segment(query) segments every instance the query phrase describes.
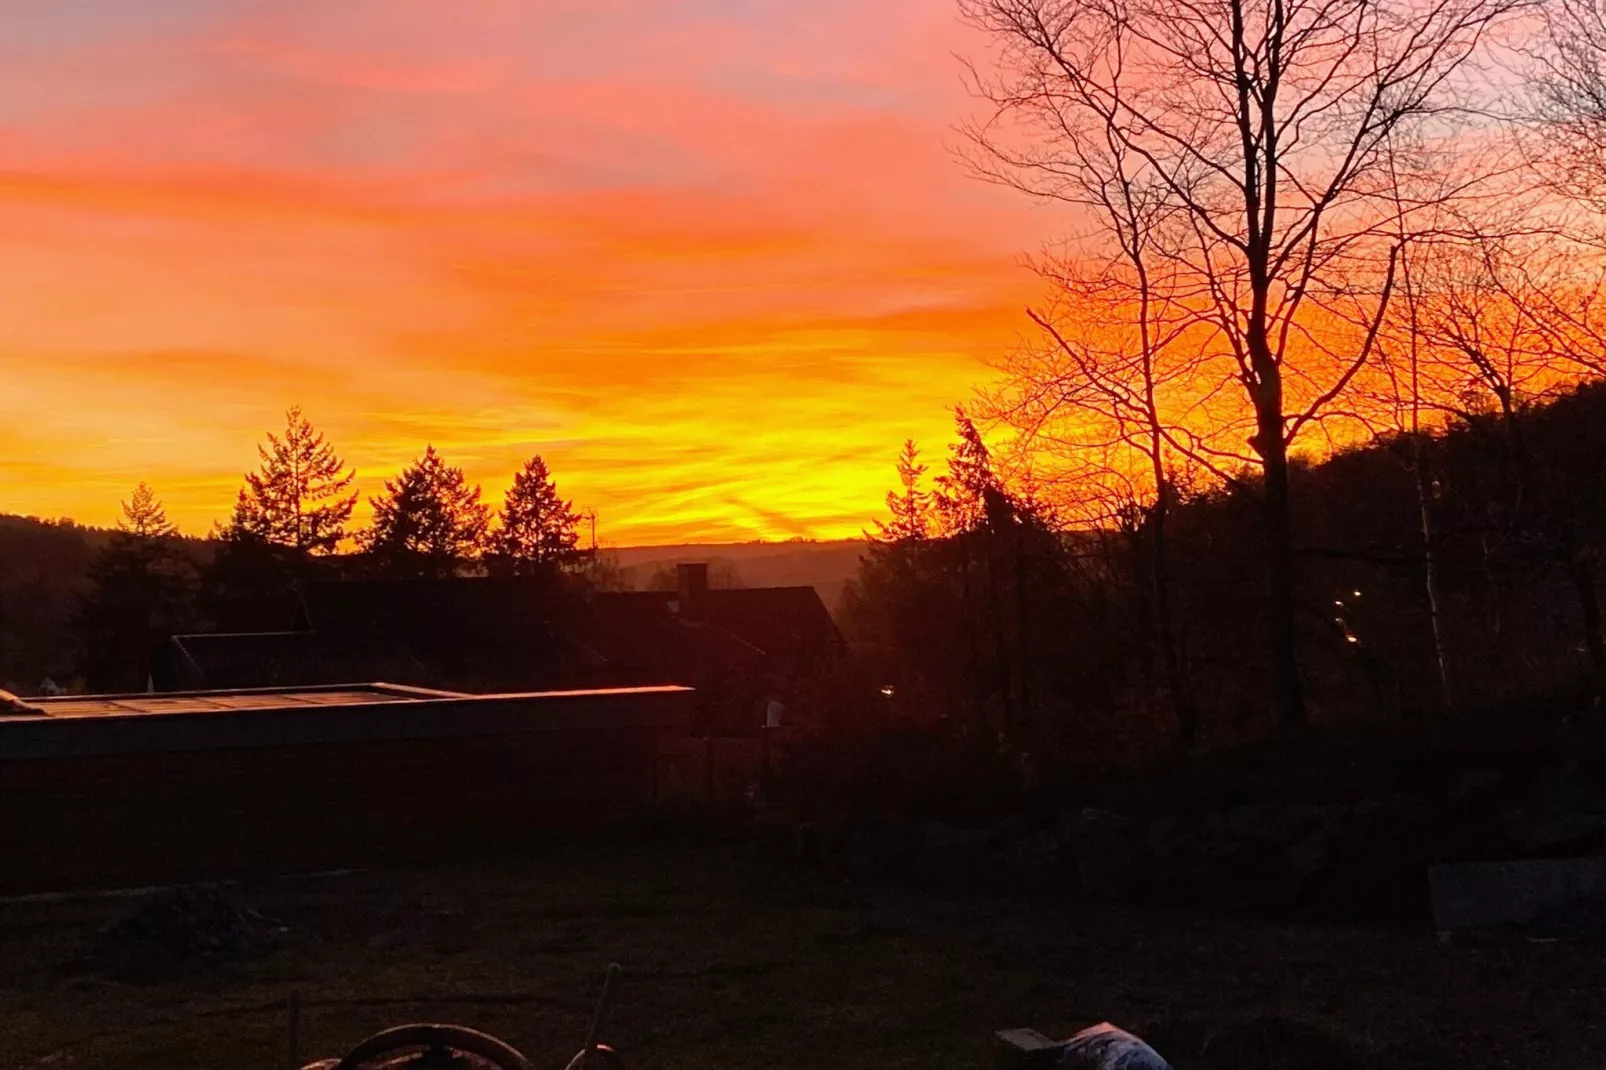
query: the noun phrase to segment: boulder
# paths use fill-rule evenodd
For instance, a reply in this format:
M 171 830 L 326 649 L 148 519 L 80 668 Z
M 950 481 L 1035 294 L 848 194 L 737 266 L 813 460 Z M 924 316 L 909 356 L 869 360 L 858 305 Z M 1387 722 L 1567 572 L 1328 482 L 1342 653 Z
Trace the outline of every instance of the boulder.
M 1058 876 L 1062 865 L 1062 842 L 1054 832 L 1042 831 L 1019 838 L 1005 847 L 998 855 L 998 863 L 1012 886 L 1045 887 L 1053 883 Z
M 1519 808 L 1506 814 L 1501 821 L 1502 834 L 1510 845 L 1524 852 L 1532 853 L 1589 843 L 1606 836 L 1606 814 L 1578 813 L 1542 804 L 1536 804 Z
M 1535 782 L 1533 796 L 1544 805 L 1555 810 L 1581 814 L 1606 815 L 1606 793 L 1583 774 L 1575 761 L 1543 770 Z
M 974 883 L 987 859 L 986 833 L 966 830 L 940 823 L 930 823 L 920 831 L 915 868 L 920 878 L 943 887 L 957 887 Z
M 1075 859 L 1079 881 L 1084 892 L 1095 899 L 1114 900 L 1125 898 L 1142 874 L 1142 865 L 1145 860 L 1136 824 L 1128 818 L 1105 811 L 1089 808 L 1083 810 L 1070 825 L 1068 840 Z
M 819 825 L 813 822 L 801 822 L 792 831 L 790 846 L 791 858 L 796 862 L 809 865 L 818 865 L 823 859 L 823 838 Z
M 268 954 L 278 947 L 287 930 L 280 924 L 232 900 L 219 889 L 208 885 L 173 888 L 159 893 L 102 932 L 95 950 L 95 959 L 105 973 L 115 979 L 138 982 L 168 979 Z
M 1299 834 L 1309 817 L 1308 812 L 1285 806 L 1268 805 L 1264 806 L 1238 806 L 1225 813 L 1226 830 L 1235 838 L 1261 844 L 1279 846 L 1291 843 Z
M 783 857 L 789 852 L 793 835 L 793 828 L 790 823 L 773 816 L 760 816 L 753 821 L 750 827 L 750 844 L 754 852 L 761 857 Z
M 1596 857 L 1431 866 L 1428 872 L 1435 928 L 1443 932 L 1460 930 L 1574 923 L 1581 919 L 1587 923 L 1606 910 L 1606 857 Z
M 1302 881 L 1308 881 L 1331 867 L 1334 860 L 1333 852 L 1326 836 L 1319 833 L 1307 837 L 1285 849 L 1283 859 L 1290 871 Z
M 1506 778 L 1499 770 L 1487 767 L 1481 767 L 1464 771 L 1452 781 L 1444 796 L 1444 804 L 1454 810 L 1464 810 L 1478 807 L 1500 793 L 1507 785 Z
M 1024 816 L 1016 814 L 1006 818 L 991 829 L 988 834 L 988 846 L 992 848 L 1002 847 L 1029 835 L 1031 831 L 1031 824 Z

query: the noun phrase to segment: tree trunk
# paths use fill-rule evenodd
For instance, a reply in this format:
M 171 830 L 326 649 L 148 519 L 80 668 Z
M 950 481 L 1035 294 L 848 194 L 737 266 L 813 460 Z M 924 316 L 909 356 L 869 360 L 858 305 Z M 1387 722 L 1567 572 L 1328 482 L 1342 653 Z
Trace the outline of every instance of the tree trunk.
M 1273 434 L 1265 454 L 1265 500 L 1263 506 L 1263 522 L 1266 558 L 1268 646 L 1271 700 L 1280 726 L 1285 729 L 1300 728 L 1307 722 L 1295 640 L 1295 573 L 1292 543 L 1287 456 L 1280 430 Z
M 1196 712 L 1183 680 L 1176 640 L 1171 607 L 1166 529 L 1169 512 L 1169 489 L 1164 481 L 1163 467 L 1156 463 L 1158 487 L 1155 506 L 1150 517 L 1153 560 L 1150 571 L 1156 621 L 1157 641 L 1160 648 L 1163 677 L 1171 707 L 1178 724 L 1179 743 L 1189 750 L 1196 744 L 1198 731 Z
M 1585 645 L 1590 661 L 1593 687 L 1598 691 L 1606 688 L 1606 642 L 1602 635 L 1602 616 L 1596 579 L 1592 565 L 1583 551 L 1573 545 L 1569 557 L 1569 573 L 1581 611 Z
M 1256 380 L 1251 391 L 1257 426 L 1253 446 L 1262 459 L 1264 481 L 1262 515 L 1266 576 L 1266 616 L 1270 701 L 1279 726 L 1285 730 L 1305 726 L 1307 719 L 1299 670 L 1295 630 L 1295 564 L 1293 551 L 1287 443 L 1285 437 L 1281 368 L 1272 353 L 1267 331 L 1264 269 L 1256 264 L 1253 301 L 1246 334 L 1250 361 Z
M 1444 638 L 1438 576 L 1436 543 L 1420 441 L 1413 431 L 1413 473 L 1419 509 L 1419 521 L 1424 550 L 1424 579 L 1441 701 L 1445 710 L 1453 709 L 1454 705 L 1446 643 Z

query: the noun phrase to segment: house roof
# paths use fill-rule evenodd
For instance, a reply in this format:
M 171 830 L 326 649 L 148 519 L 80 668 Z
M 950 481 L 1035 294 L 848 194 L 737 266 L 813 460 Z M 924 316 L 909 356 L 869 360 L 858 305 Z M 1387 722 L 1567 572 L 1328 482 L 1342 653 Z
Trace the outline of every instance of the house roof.
M 577 599 L 544 580 L 514 577 L 424 580 L 320 582 L 305 585 L 295 632 L 177 636 L 173 642 L 190 677 L 211 686 L 250 686 L 383 678 L 445 686 L 486 688 L 618 686 L 668 682 L 697 684 L 765 671 L 786 672 L 844 647 L 842 639 L 818 595 L 810 586 L 698 591 L 696 608 L 682 605 L 679 592 L 601 592 Z

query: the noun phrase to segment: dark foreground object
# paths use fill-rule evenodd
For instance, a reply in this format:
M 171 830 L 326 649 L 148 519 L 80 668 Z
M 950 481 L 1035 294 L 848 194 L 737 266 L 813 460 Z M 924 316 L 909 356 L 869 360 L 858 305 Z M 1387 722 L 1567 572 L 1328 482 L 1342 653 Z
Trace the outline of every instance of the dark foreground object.
M 685 735 L 692 692 L 670 687 L 520 695 L 473 696 L 369 684 L 334 689 L 306 688 L 37 701 L 35 714 L 0 718 L 0 894 L 186 882 L 502 855 L 527 849 L 549 831 L 576 831 L 642 817 L 656 808 L 658 759 L 662 746 Z
M 1175 1070 L 1597 1070 L 1606 1065 L 1606 958 L 1597 946 L 1564 942 L 1439 943 L 1430 930 L 1310 926 L 1066 902 L 1060 895 L 954 897 L 790 864 L 754 862 L 744 849 L 676 840 L 611 839 L 532 857 L 519 867 L 451 866 L 233 884 L 220 893 L 285 930 L 273 950 L 164 980 L 116 981 L 92 954 L 107 929 L 147 908 L 152 896 L 0 901 L 0 1026 L 10 1066 L 42 1070 L 190 1070 L 286 1066 L 287 997 L 301 992 L 301 1060 L 342 1055 L 365 1037 L 403 1021 L 454 1021 L 503 1039 L 544 1070 L 560 1070 L 581 1045 L 610 961 L 624 966 L 605 1036 L 631 1070 L 712 1070 L 716 1067 L 978 1070 L 994 1063 L 994 1029 L 1028 1022 L 1057 1040 L 1099 1021 L 1115 1021 L 1150 1043 Z

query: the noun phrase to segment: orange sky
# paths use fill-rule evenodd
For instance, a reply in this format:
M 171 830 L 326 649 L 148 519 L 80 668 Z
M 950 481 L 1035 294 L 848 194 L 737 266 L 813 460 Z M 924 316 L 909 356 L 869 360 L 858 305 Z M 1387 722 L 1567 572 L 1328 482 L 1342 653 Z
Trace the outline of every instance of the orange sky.
M 431 441 L 496 498 L 529 453 L 545 454 L 567 496 L 600 512 L 600 533 L 612 543 L 856 535 L 879 508 L 900 440 L 916 436 L 939 461 L 954 403 L 983 375 L 977 362 L 1013 342 L 1035 284 L 1015 260 L 1055 227 L 1053 217 L 966 177 L 945 146 L 970 110 L 952 51 L 982 53 L 945 0 L 341 0 L 53 1 L 8 14 L 0 60 L 0 510 L 109 523 L 136 480 L 149 479 L 183 529 L 198 534 L 225 515 L 261 434 L 299 403 L 348 458 L 368 493 Z

